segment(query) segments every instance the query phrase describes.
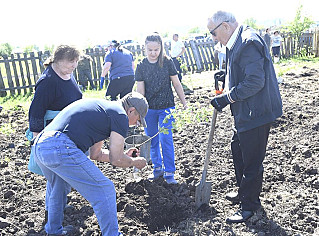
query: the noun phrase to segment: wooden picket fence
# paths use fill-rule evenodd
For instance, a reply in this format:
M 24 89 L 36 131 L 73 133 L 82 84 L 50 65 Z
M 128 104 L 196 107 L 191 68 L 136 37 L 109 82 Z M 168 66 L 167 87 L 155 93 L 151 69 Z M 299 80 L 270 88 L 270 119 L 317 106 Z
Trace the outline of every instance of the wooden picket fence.
M 11 54 L 13 55 L 0 57 L 0 96 L 32 93 L 36 82 L 44 70 L 43 63 L 50 54 L 48 51 L 44 52 L 38 51 L 40 52 L 23 53 Z M 184 72 L 188 72 L 192 73 L 213 70 L 216 65 L 216 56 L 214 56 L 214 42 L 210 40 L 208 41 L 198 40 L 192 41 L 185 41 L 184 43 L 186 51 L 182 57 Z M 319 56 L 319 32 L 317 32 L 304 34 L 298 39 L 290 35 L 283 35 L 283 45 L 281 51 L 281 56 L 285 58 L 289 58 L 302 55 L 305 56 L 311 56 L 309 55 Z M 91 68 L 92 77 L 96 86 L 99 82 L 99 79 L 101 74 L 105 55 L 105 51 L 97 49 L 87 49 L 85 53 L 92 57 Z M 132 53 L 137 64 L 145 55 L 144 47 L 140 45 L 136 45 L 134 46 L 126 46 Z M 165 44 L 165 51 L 169 56 L 169 44 Z M 77 70 L 75 70 L 74 77 L 78 78 Z

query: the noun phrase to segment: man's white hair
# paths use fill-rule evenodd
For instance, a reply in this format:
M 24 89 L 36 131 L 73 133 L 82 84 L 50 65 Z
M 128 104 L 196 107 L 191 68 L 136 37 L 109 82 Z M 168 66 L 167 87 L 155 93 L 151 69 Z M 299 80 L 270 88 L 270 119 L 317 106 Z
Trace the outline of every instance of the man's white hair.
M 221 24 L 219 23 L 226 22 L 235 23 L 236 21 L 236 20 L 235 16 L 231 13 L 223 11 L 218 11 L 211 17 L 211 21 L 216 24 Z

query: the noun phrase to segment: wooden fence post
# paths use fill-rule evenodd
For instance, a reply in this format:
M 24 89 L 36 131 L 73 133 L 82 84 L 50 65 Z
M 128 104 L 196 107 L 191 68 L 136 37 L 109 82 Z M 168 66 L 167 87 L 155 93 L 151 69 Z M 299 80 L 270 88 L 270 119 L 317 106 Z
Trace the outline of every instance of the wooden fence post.
M 100 55 L 99 49 L 98 51 L 97 49 L 95 50 L 97 57 L 96 55 L 97 63 L 96 67 L 97 71 L 97 76 L 94 78 L 99 78 L 102 72 L 102 68 L 101 65 L 102 64 L 103 64 L 104 60 L 104 57 L 102 63 L 101 62 Z M 96 86 L 96 81 L 95 84 Z
M 15 58 L 14 54 L 11 54 L 11 60 L 13 71 L 16 84 L 16 87 L 18 87 L 18 92 L 19 96 L 21 93 L 21 89 L 19 88 L 20 86 L 19 77 L 17 71 L 16 65 L 15 62 Z
M 35 56 L 34 52 L 30 52 L 31 62 L 33 74 L 34 82 L 35 85 L 38 79 L 38 74 L 36 65 Z
M 319 31 L 318 29 L 314 32 L 313 37 L 313 49 L 315 57 L 318 57 L 319 55 Z
M 5 55 L 3 56 L 6 70 L 7 77 L 8 83 L 10 89 L 10 93 L 11 95 L 15 95 L 15 89 L 13 88 L 14 86 L 12 79 L 11 70 L 8 57 L 9 56 Z
M 190 40 L 190 44 L 193 54 L 197 68 L 197 72 L 199 72 L 203 71 L 203 69 L 201 61 L 200 54 L 198 48 L 198 46 L 197 48 L 194 40 Z
M 23 53 L 23 54 L 25 65 L 27 76 L 28 83 L 30 87 L 29 88 L 29 92 L 32 93 L 33 91 L 33 86 L 30 85 L 32 85 L 31 76 L 29 65 L 28 59 L 27 57 L 27 53 Z
M 4 81 L 1 73 L 1 68 L 0 70 L 0 97 L 4 97 L 8 94 L 7 93 L 4 89 L 5 89 Z
M 22 84 L 24 88 L 24 94 L 26 94 L 27 93 L 26 84 L 24 73 L 24 72 L 21 59 L 20 57 L 20 53 L 17 53 L 17 56 L 19 67 L 21 78 Z

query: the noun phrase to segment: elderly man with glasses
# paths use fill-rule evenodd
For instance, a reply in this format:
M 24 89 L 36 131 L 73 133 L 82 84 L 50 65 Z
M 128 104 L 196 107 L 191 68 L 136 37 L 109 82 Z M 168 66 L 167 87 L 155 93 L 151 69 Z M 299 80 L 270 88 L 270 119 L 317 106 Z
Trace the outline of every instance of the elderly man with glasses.
M 282 115 L 282 103 L 275 72 L 267 46 L 261 36 L 248 26 L 239 25 L 232 13 L 222 11 L 218 11 L 209 19 L 207 26 L 214 39 L 226 46 L 226 60 L 225 89 L 223 94 L 214 97 L 211 102 L 215 109 L 220 111 L 229 104 L 235 123 L 234 132 L 231 143 L 231 148 L 238 190 L 239 191 L 226 194 L 226 199 L 240 204 L 239 210 L 234 214 L 227 218 L 226 222 L 231 223 L 238 223 L 247 221 L 261 206 L 259 196 L 262 188 L 263 174 L 263 162 L 265 155 L 269 132 L 272 122 Z

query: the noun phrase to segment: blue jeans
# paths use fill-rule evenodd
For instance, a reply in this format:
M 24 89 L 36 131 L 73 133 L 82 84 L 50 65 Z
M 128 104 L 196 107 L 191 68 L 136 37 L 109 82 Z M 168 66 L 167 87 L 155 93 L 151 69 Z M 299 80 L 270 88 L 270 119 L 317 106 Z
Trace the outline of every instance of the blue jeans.
M 164 172 L 175 172 L 176 169 L 175 164 L 175 159 L 173 139 L 172 130 L 172 124 L 175 120 L 174 117 L 169 118 L 167 123 L 163 123 L 166 116 L 171 113 L 171 109 L 176 109 L 173 107 L 170 108 L 157 110 L 149 109 L 147 114 L 145 118 L 147 125 L 145 129 L 146 134 L 151 137 L 157 133 L 160 127 L 164 127 L 168 129 L 168 134 L 160 133 L 155 137 L 151 141 L 151 158 L 154 168 L 163 167 L 164 163 Z M 162 149 L 162 153 L 161 155 L 160 145 Z
M 48 234 L 61 234 L 63 229 L 62 225 L 63 219 L 63 212 L 67 191 L 64 190 L 70 185 L 75 189 L 86 199 L 90 202 L 96 215 L 103 235 L 107 235 L 114 236 L 119 234 L 118 229 L 116 198 L 116 194 L 113 182 L 106 178 L 95 164 L 69 139 L 67 135 L 58 131 L 49 131 L 47 132 L 41 132 L 38 136 L 33 147 L 35 160 L 38 164 L 47 180 L 52 188 L 48 203 L 48 221 L 44 228 Z

